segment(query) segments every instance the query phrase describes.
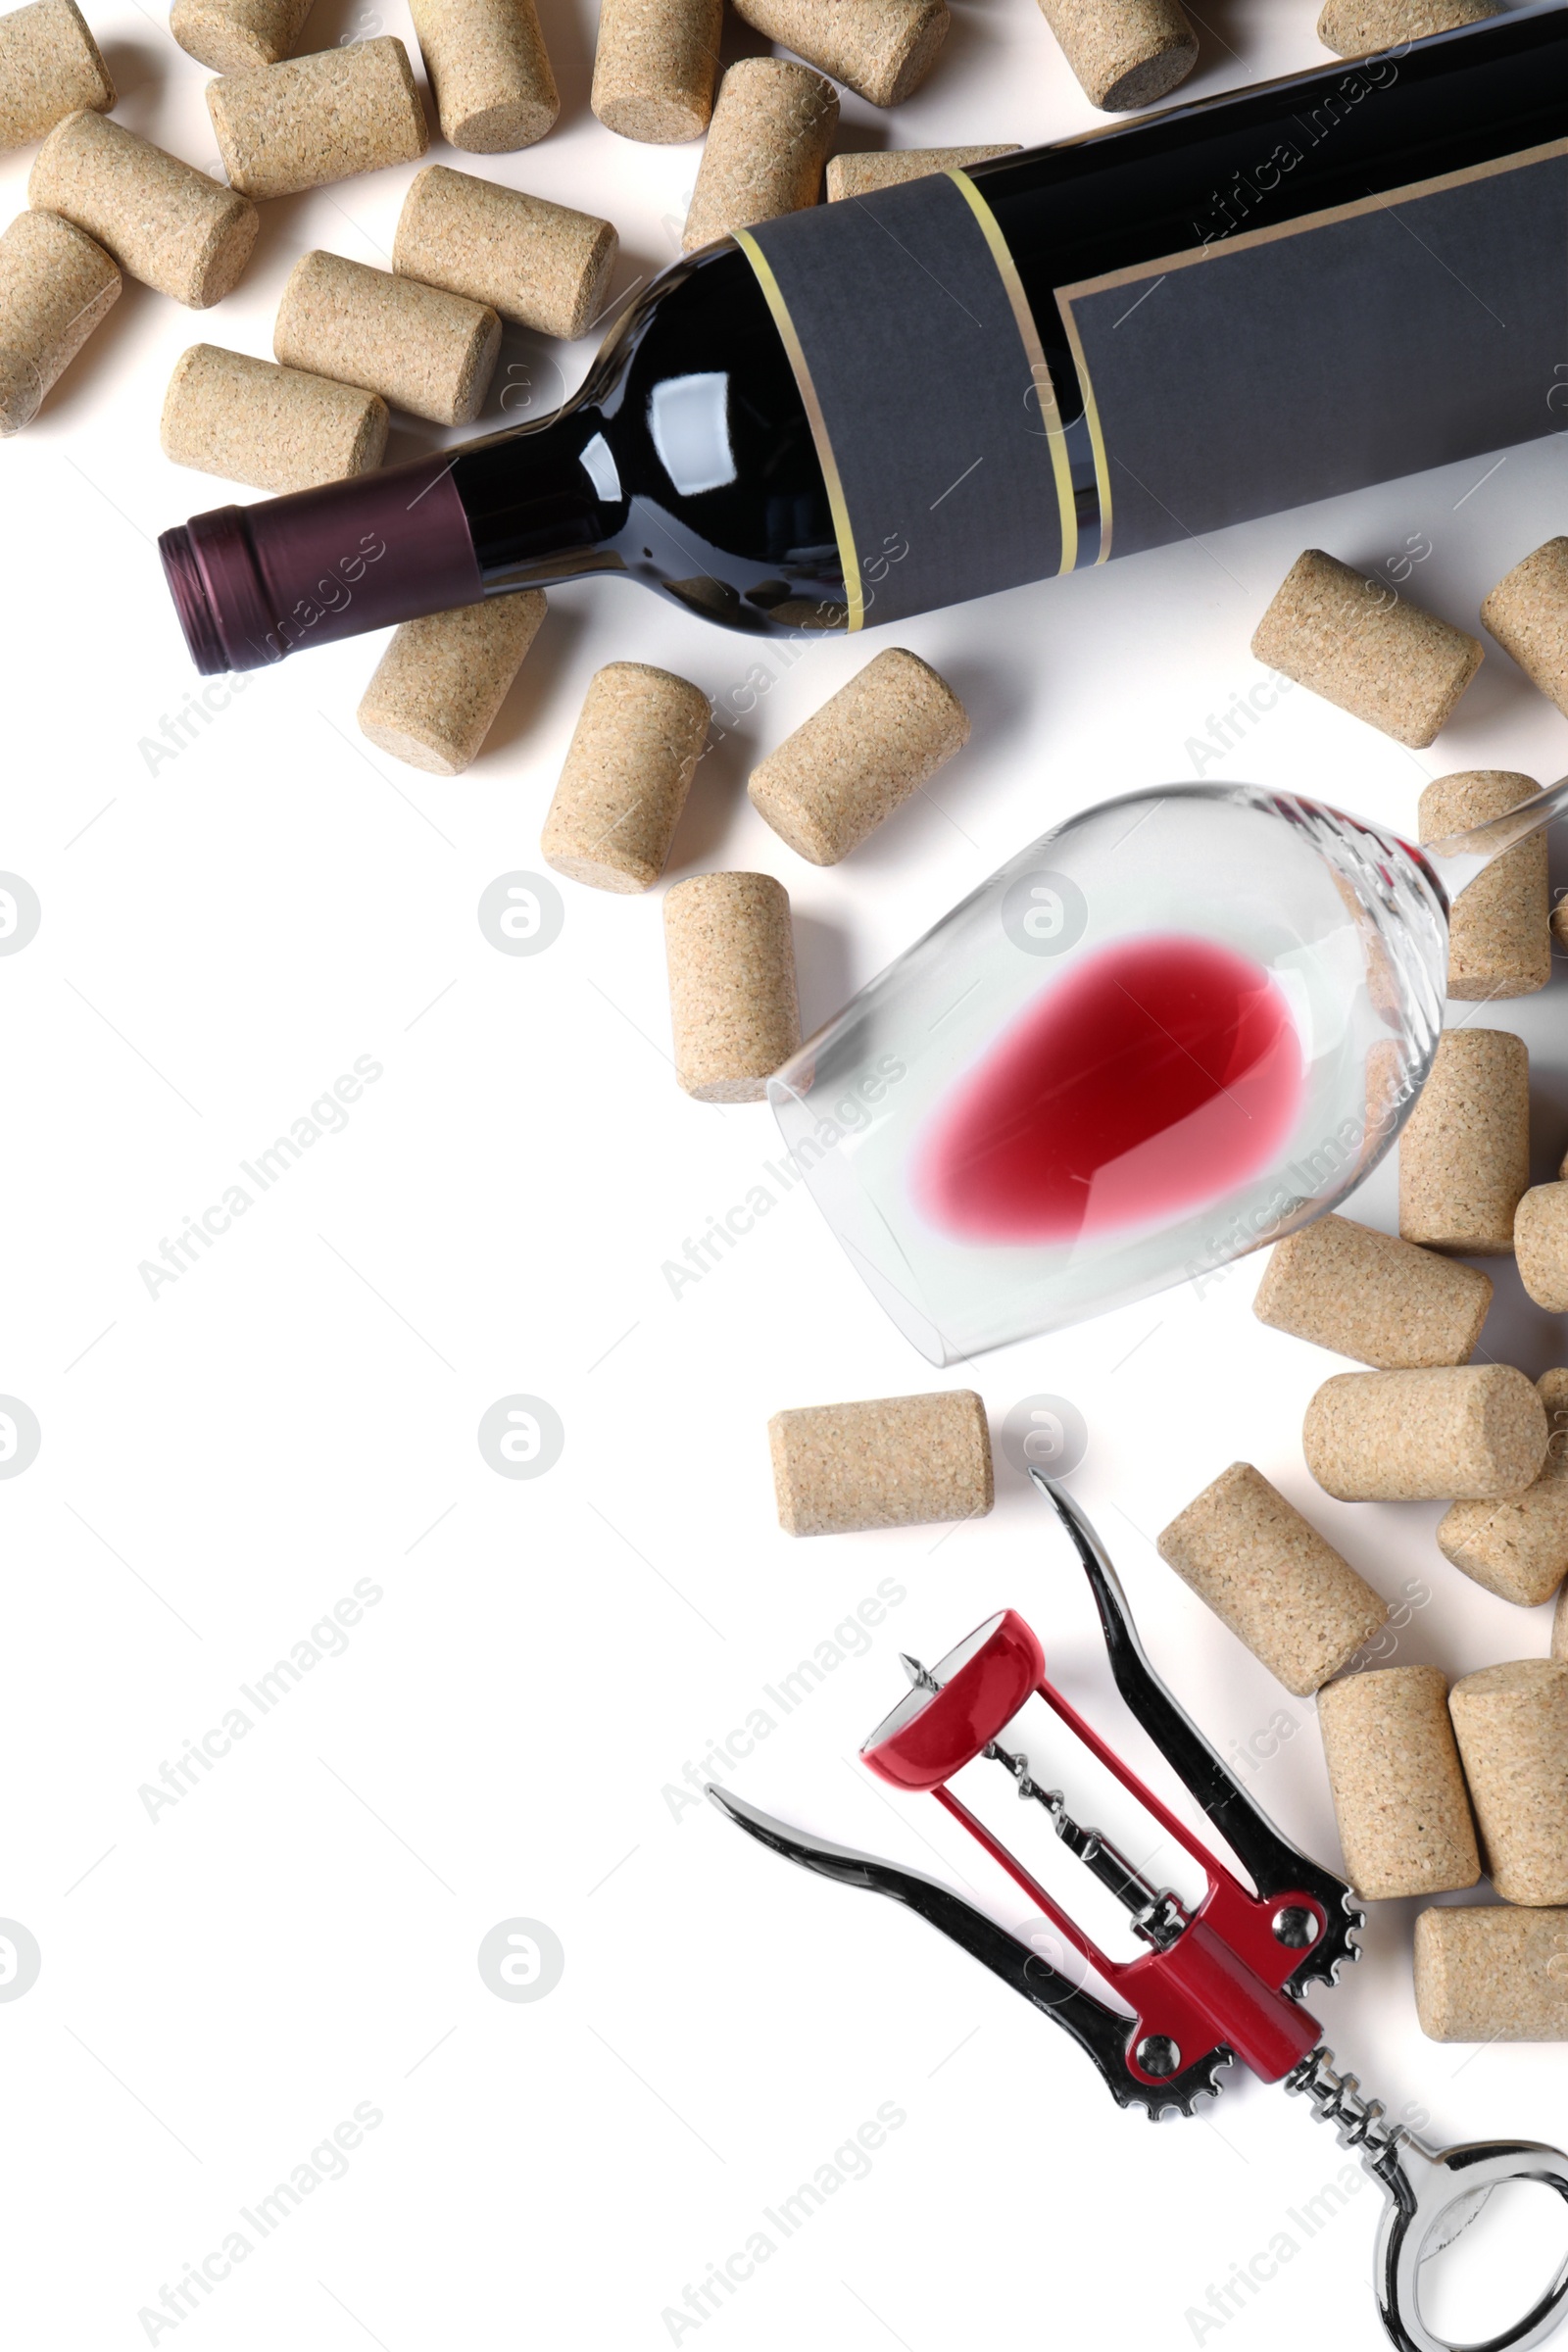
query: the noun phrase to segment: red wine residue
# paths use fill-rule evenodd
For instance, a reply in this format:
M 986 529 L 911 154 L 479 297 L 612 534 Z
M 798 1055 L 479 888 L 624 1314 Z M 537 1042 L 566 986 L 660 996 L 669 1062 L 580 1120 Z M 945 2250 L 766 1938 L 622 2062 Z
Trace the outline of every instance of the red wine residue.
M 1197 937 L 1171 934 L 1125 938 L 1085 958 L 1041 996 L 958 1082 L 916 1144 L 912 1180 L 916 1201 L 932 1222 L 964 1239 L 997 1243 L 1065 1243 L 1170 1218 L 1222 1197 L 1271 1164 L 1290 1135 L 1303 1087 L 1300 1047 L 1284 997 L 1264 969 L 1232 950 Z

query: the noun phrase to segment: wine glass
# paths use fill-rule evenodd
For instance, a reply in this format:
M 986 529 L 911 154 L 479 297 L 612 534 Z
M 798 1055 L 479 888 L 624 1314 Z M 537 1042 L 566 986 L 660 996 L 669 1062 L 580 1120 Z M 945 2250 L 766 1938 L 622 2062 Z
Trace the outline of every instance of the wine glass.
M 768 1082 L 788 1152 L 852 1262 L 902 1331 L 936 1365 L 1074 1323 L 1219 1267 L 1337 1207 L 1386 1154 L 1419 1095 L 1442 1033 L 1450 902 L 1487 863 L 1568 806 L 1568 778 L 1486 824 L 1423 848 L 1324 804 L 1245 784 L 1155 787 L 1086 808 L 1028 845 L 870 983 Z

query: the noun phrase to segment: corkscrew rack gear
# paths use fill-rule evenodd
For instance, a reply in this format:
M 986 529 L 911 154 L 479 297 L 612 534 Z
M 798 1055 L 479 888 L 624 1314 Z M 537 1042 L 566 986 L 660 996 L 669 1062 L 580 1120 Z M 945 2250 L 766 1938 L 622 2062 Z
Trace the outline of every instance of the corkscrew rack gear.
M 861 1747 L 867 1768 L 900 1790 L 929 1792 L 1032 1898 L 1073 1958 L 1057 1968 L 955 1891 L 934 1879 L 780 1823 L 724 1789 L 707 1790 L 720 1810 L 761 1843 L 817 1874 L 890 1896 L 926 1919 L 1065 2030 L 1094 2062 L 1120 2106 L 1191 2116 L 1198 2097 L 1218 2097 L 1234 2060 L 1308 2102 L 1386 2192 L 1374 2272 L 1380 2314 L 1398 2352 L 1458 2352 L 1421 2318 L 1420 2266 L 1457 2237 L 1499 2184 L 1541 2181 L 1568 2200 L 1568 2154 L 1526 2141 L 1472 2143 L 1438 2152 L 1396 2123 L 1337 2065 L 1301 1996 L 1310 1983 L 1331 1984 L 1357 1950 L 1364 1914 L 1344 1883 L 1285 1840 L 1234 1778 L 1148 1662 L 1115 1571 L 1092 1528 L 1063 1490 L 1037 1471 L 1032 1474 L 1073 1543 L 1092 1589 L 1119 1692 L 1250 1879 L 1249 1888 L 1138 1780 L 1047 1678 L 1045 1654 L 1030 1627 L 1010 1608 L 990 1618 L 931 1670 L 906 1657 L 912 1688 Z M 1203 1871 L 1207 1892 L 1192 1906 L 1157 1885 L 1096 1829 L 1083 1826 L 1000 1737 L 1031 1696 L 1038 1696 Z M 1122 1905 L 1145 1951 L 1123 1962 L 1104 1953 L 948 1786 L 961 1767 L 982 1756 L 1001 1764 L 1016 1781 L 1020 1798 L 1041 1805 L 1061 1839 Z M 1568 2303 L 1568 2258 L 1543 2294 L 1513 2326 L 1462 2352 L 1528 2352 L 1554 2331 Z M 1118 2011 L 1075 1980 L 1092 1969 L 1124 2006 Z

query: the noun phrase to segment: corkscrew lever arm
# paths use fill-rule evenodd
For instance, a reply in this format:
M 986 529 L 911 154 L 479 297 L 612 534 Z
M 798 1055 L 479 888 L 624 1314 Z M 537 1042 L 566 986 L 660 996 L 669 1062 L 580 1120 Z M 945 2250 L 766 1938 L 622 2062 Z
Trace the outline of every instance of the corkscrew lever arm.
M 1285 1839 L 1229 1770 L 1151 1664 L 1134 1622 L 1119 1578 L 1095 1530 L 1065 1489 L 1034 1467 L 1030 1474 L 1065 1530 L 1087 1574 L 1106 1643 L 1113 1678 L 1126 1704 L 1250 1876 L 1259 1897 L 1267 1900 L 1288 1890 L 1306 1892 L 1321 1905 L 1327 1928 L 1281 1988 L 1296 1998 L 1313 1982 L 1335 1983 L 1340 1967 L 1358 1956 L 1356 1938 L 1365 1914 L 1340 1879 Z
M 842 1884 L 885 1894 L 923 1918 L 1063 2029 L 1093 2061 L 1120 2106 L 1141 2106 L 1155 2120 L 1168 2111 L 1191 2115 L 1195 2097 L 1215 2092 L 1216 2080 L 1232 2054 L 1222 2045 L 1164 2082 L 1141 2083 L 1125 2064 L 1130 2020 L 1071 1982 L 995 1921 L 939 1881 L 881 1858 L 833 1843 L 770 1816 L 729 1791 L 710 1784 L 706 1792 L 720 1812 L 764 1846 L 808 1870 Z

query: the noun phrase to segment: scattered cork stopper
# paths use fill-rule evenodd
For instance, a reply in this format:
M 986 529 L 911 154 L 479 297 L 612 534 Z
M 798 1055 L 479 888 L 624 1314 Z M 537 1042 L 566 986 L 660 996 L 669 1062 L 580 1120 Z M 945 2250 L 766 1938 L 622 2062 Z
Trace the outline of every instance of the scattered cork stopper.
M 221 74 L 278 63 L 293 55 L 314 0 L 175 0 L 170 15 L 170 31 L 187 53 Z
M 1554 1615 L 1550 1654 L 1553 1660 L 1568 1662 L 1568 1585 L 1559 1595 Z
M 1276 1243 L 1253 1301 L 1253 1313 L 1263 1323 L 1383 1370 L 1462 1364 L 1473 1351 L 1491 1301 L 1494 1286 L 1485 1272 L 1436 1256 L 1411 1244 L 1331 1213 Z
M 385 403 L 374 393 L 217 347 L 200 343 L 187 349 L 175 366 L 165 400 L 160 428 L 163 451 L 173 463 L 280 494 L 353 476 L 378 466 L 384 454 L 390 420 Z
M 1237 1461 L 1196 1498 L 1157 1537 L 1158 1553 L 1252 1653 L 1296 1695 L 1308 1696 L 1343 1669 L 1389 1618 L 1387 1604 L 1323 1538 L 1251 1464 Z
M 515 152 L 534 143 L 552 129 L 560 111 L 560 101 L 534 0 L 411 0 L 411 14 L 438 111 L 442 134 L 452 146 L 469 153 Z
M 831 84 L 809 69 L 768 57 L 736 62 L 723 75 L 682 237 L 683 250 L 690 253 L 733 231 L 815 205 L 838 121 L 838 98 Z
M 788 1060 L 802 1042 L 788 892 L 773 877 L 745 871 L 699 875 L 674 886 L 664 899 L 664 922 L 676 1078 L 683 1090 L 697 1100 L 713 1102 L 755 1102 L 765 1098 L 767 1079 Z
M 1544 543 L 1507 573 L 1481 604 L 1481 619 L 1486 628 L 1538 688 L 1568 715 L 1568 537 L 1556 537 Z
M 891 647 L 877 656 L 753 771 L 747 789 L 757 810 L 790 847 L 817 866 L 840 862 L 968 740 L 970 720 L 960 700 L 933 668 L 906 650 Z
M 443 424 L 466 424 L 477 417 L 499 355 L 502 325 L 493 309 L 321 250 L 302 257 L 285 285 L 274 327 L 273 350 L 279 363 L 376 392 L 392 407 Z
M 118 101 L 114 83 L 90 29 L 73 0 L 32 0 L 32 4 L 0 17 L 0 149 L 15 148 L 40 138 L 75 110 L 109 111 Z
M 1105 112 L 1125 112 L 1152 106 L 1186 78 L 1198 59 L 1198 40 L 1181 7 L 1172 0 L 1040 0 L 1041 9 L 1091 104 Z
M 878 0 L 871 7 L 852 0 L 735 0 L 735 13 L 754 29 L 790 50 L 878 107 L 889 108 L 902 103 L 922 83 L 932 67 L 952 25 L 947 0 Z
M 691 682 L 652 665 L 622 662 L 603 666 L 591 681 L 541 837 L 541 852 L 552 868 L 592 887 L 627 895 L 647 890 L 662 873 L 699 757 L 705 747 L 710 714 L 707 697 Z
M 869 194 L 880 189 L 1020 151 L 1017 142 L 989 145 L 843 154 L 832 157 L 826 166 L 825 188 L 829 203 Z
M 592 112 L 608 128 L 621 136 L 647 143 L 678 143 L 702 136 L 711 118 L 723 15 L 722 0 L 601 0 L 591 95 Z
M 1568 1664 L 1548 1659 L 1529 1659 L 1491 1667 L 1460 1680 L 1451 1690 L 1449 1705 L 1489 1872 L 1496 1892 L 1504 1901 L 1538 1907 L 1568 1903 Z
M 80 230 L 47 211 L 25 211 L 13 220 L 0 238 L 0 438 L 19 432 L 33 419 L 48 392 L 118 298 L 122 284 L 121 271 L 108 254 Z
M 399 760 L 429 773 L 453 777 L 466 768 L 478 754 L 545 616 L 547 602 L 542 591 L 527 590 L 489 597 L 473 604 L 405 622 L 396 628 L 356 713 L 362 734 Z
M 1318 1710 L 1330 1782 L 1348 1877 L 1358 1893 L 1371 1900 L 1468 1888 L 1479 1881 L 1482 1866 L 1448 1709 L 1447 1677 L 1432 1666 L 1410 1666 L 1350 1675 L 1319 1692 Z
M 503 318 L 567 340 L 578 338 L 602 309 L 618 251 L 617 233 L 609 221 L 443 166 L 428 166 L 414 178 L 398 219 L 393 250 L 394 271 L 491 307 Z
M 1270 605 L 1250 644 L 1256 659 L 1407 746 L 1423 750 L 1436 739 L 1483 661 L 1481 643 L 1402 598 L 1390 583 L 1369 579 L 1321 550 L 1308 549 L 1298 560 Z
M 1451 909 L 1446 993 L 1451 1000 L 1484 1000 L 1534 993 L 1547 984 L 1551 965 L 1546 836 L 1544 830 L 1503 853 L 1460 893 Z M 1538 794 L 1536 780 L 1515 771 L 1467 771 L 1435 780 L 1421 793 L 1418 808 L 1418 838 L 1424 845 L 1489 820 Z
M 1529 1185 L 1529 1055 L 1524 1042 L 1512 1033 L 1469 1027 L 1443 1034 L 1432 1066 L 1399 1141 L 1399 1227 L 1405 1240 L 1439 1250 L 1475 1254 L 1506 1255 L 1514 1249 L 1514 1214 Z
M 1352 57 L 1483 21 L 1497 14 L 1496 0 L 1326 0 L 1317 24 L 1318 40 L 1341 56 Z
M 1544 1467 L 1548 1438 L 1545 1410 L 1536 1389 L 1522 1372 L 1502 1364 L 1338 1374 L 1319 1387 L 1306 1409 L 1302 1440 L 1307 1468 L 1320 1487 L 1339 1499 L 1388 1501 L 1522 1495 Z
M 1531 1487 L 1514 1498 L 1454 1502 L 1436 1530 L 1439 1546 L 1450 1562 L 1495 1595 L 1523 1607 L 1537 1607 L 1551 1597 L 1568 1574 L 1568 1370 L 1553 1367 L 1536 1384 L 1548 1424 L 1548 1447 L 1544 1467 Z
M 207 86 L 207 103 L 219 148 L 231 184 L 253 198 L 266 199 L 295 193 L 421 157 L 428 146 L 428 129 L 408 55 L 400 38 L 382 36 L 226 75 Z
M 129 276 L 194 309 L 210 308 L 233 288 L 248 262 L 259 228 L 259 214 L 245 195 L 222 185 L 100 114 L 83 110 L 65 119 L 45 141 L 32 166 L 27 187 L 29 206 L 59 214 L 98 242 Z
M 994 1480 L 990 1440 L 983 1402 L 977 1394 L 965 1390 L 787 1410 L 774 1415 L 768 1426 L 779 1524 L 786 1534 L 802 1537 L 963 1520 L 985 1515 L 994 1507 Z
M 1522 1286 L 1536 1303 L 1553 1314 L 1568 1311 L 1568 1182 L 1559 1181 L 1527 1190 L 1516 1209 L 1513 1242 Z
M 1528 1909 L 1503 1905 L 1435 1907 L 1418 1915 L 1414 1936 L 1414 1982 L 1417 2012 L 1422 2031 L 1435 2041 L 1477 2043 L 1568 2040 L 1568 1909 Z

